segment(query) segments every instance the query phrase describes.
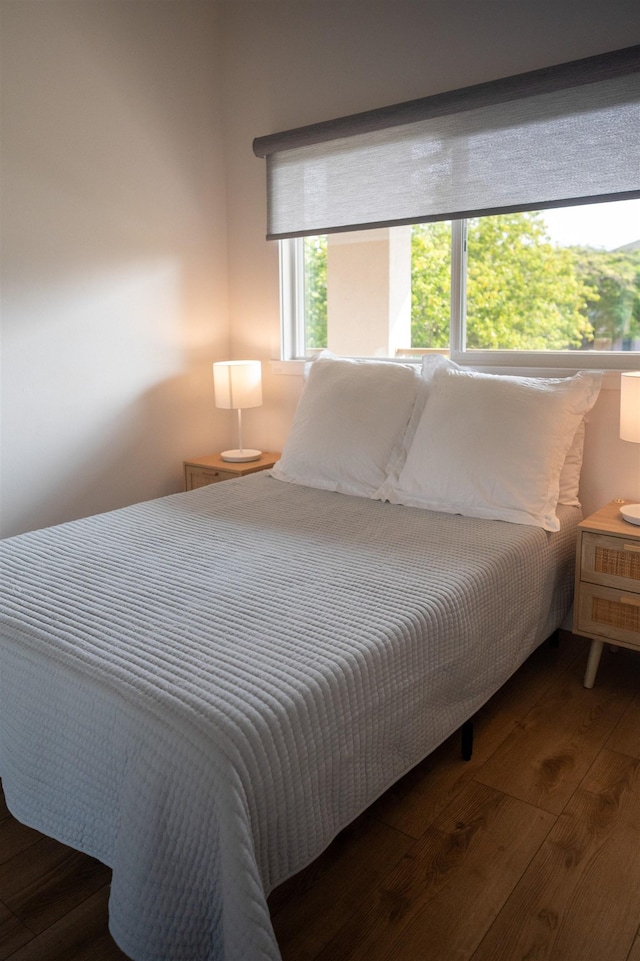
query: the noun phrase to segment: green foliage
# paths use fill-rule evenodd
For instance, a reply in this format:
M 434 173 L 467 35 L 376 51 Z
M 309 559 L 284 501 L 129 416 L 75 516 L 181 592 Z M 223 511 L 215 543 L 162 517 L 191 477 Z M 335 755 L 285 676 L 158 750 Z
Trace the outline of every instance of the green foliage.
M 640 249 L 607 251 L 576 247 L 572 249 L 578 274 L 589 287 L 596 290 L 596 295 L 588 298 L 586 312 L 592 328 L 596 346 L 606 349 L 623 349 L 626 340 L 640 337 Z
M 588 299 L 597 297 L 597 291 L 578 275 L 572 251 L 555 247 L 549 242 L 542 217 L 536 212 L 470 219 L 468 224 L 467 311 L 467 346 L 472 349 L 554 350 L 580 347 L 594 335 L 586 313 Z M 448 345 L 450 269 L 440 245 L 449 245 L 441 223 L 414 227 L 414 253 L 412 334 L 415 346 L 443 347 Z
M 327 344 L 327 236 L 311 236 L 304 239 L 304 269 L 305 313 L 305 347 L 310 348 L 324 348 Z
M 554 247 L 549 241 L 541 214 L 530 212 L 471 219 L 468 228 L 467 313 L 467 346 L 472 349 L 557 350 L 580 347 L 592 337 L 592 329 L 586 316 L 587 298 L 596 296 L 596 291 L 579 278 L 571 252 L 565 248 Z
M 446 222 L 413 226 L 412 235 L 412 287 L 411 346 L 421 348 L 440 348 L 449 346 L 450 314 L 451 236 L 451 224 Z

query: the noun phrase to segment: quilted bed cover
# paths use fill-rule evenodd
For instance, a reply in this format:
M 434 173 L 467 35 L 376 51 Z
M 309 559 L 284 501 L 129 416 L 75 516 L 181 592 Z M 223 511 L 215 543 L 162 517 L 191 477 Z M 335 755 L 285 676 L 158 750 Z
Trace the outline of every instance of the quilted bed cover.
M 8 539 L 0 544 L 2 563 L 0 646 L 0 774 L 9 808 L 19 820 L 103 861 L 113 869 L 109 914 L 112 935 L 133 961 L 275 961 L 279 956 L 265 899 L 270 889 L 317 857 L 336 834 L 484 703 L 564 617 L 570 604 L 578 508 L 561 508 L 562 530 L 554 535 L 533 527 L 430 512 L 283 483 L 263 473 Z

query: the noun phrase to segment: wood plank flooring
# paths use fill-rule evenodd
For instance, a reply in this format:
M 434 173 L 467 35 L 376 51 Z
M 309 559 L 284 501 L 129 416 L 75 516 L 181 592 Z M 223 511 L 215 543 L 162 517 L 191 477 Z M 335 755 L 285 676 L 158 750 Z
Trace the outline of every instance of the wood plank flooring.
M 284 961 L 640 961 L 640 654 L 605 651 L 594 689 L 581 686 L 589 642 L 564 633 L 558 650 L 544 644 L 476 717 L 473 758 L 462 762 L 458 737 L 451 738 L 375 803 L 310 866 L 271 894 L 270 906 Z M 105 867 L 17 823 L 0 798 L 0 961 L 127 961 L 107 932 L 107 907 L 110 873 Z

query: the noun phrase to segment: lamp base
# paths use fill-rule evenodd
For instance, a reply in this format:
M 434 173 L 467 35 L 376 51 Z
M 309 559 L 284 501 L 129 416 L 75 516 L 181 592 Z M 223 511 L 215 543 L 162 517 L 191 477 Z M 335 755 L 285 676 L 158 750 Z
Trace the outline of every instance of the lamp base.
M 262 455 L 262 451 L 251 449 L 224 450 L 220 455 L 221 459 L 227 462 L 234 462 L 238 463 L 254 461 L 259 459 Z
M 626 504 L 620 508 L 620 513 L 624 520 L 635 525 L 640 525 L 640 504 Z

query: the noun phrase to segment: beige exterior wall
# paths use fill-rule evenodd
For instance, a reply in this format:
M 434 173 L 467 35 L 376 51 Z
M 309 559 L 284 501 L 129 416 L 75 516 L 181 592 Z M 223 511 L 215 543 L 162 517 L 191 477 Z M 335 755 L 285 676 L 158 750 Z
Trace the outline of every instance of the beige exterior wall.
M 411 345 L 411 227 L 395 227 L 356 232 L 348 232 L 329 235 L 327 245 L 327 348 L 337 354 L 347 356 L 384 357 L 395 356 L 397 349 Z

